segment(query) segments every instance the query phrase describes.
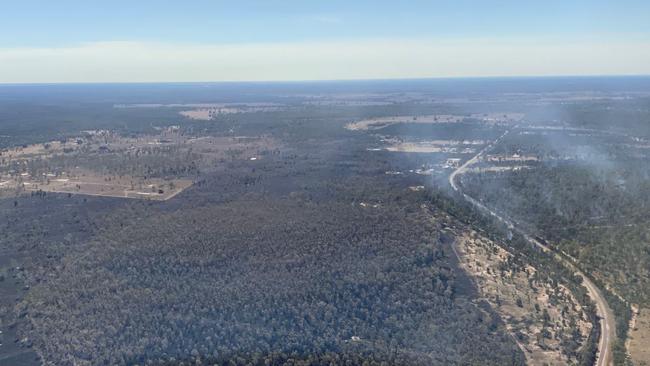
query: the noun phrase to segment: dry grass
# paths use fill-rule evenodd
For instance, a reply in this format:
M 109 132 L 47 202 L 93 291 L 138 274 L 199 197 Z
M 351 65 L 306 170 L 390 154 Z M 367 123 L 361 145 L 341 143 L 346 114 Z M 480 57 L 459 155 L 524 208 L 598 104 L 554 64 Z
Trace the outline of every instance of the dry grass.
M 515 272 L 505 265 L 512 255 L 488 239 L 480 236 L 475 232 L 469 232 L 457 238 L 455 249 L 462 267 L 473 277 L 482 296 L 492 305 L 505 321 L 507 327 L 513 335 L 519 333 L 527 336 L 528 340 L 516 338 L 529 363 L 534 364 L 565 365 L 574 362 L 564 354 L 561 342 L 555 339 L 555 335 L 561 333 L 569 334 L 572 330 L 568 320 L 573 317 L 582 336 L 584 342 L 592 326 L 576 300 L 568 290 L 561 286 L 554 290 L 549 284 L 540 282 L 535 277 L 536 269 L 530 265 Z M 548 300 L 553 292 L 565 300 L 555 304 Z M 545 310 L 550 318 L 545 327 L 542 314 Z M 540 333 L 544 328 L 550 332 L 551 337 L 542 337 Z M 561 311 L 565 305 L 569 305 L 564 313 Z
M 192 185 L 193 181 L 186 179 L 170 179 L 123 177 L 106 177 L 91 171 L 85 171 L 74 175 L 69 174 L 43 179 L 38 179 L 29 176 L 13 177 L 3 180 L 0 190 L 0 196 L 5 196 L 21 192 L 35 192 L 40 191 L 110 197 L 133 198 L 157 200 L 167 200 L 175 196 Z
M 487 155 L 481 160 L 489 162 L 535 162 L 540 160 L 537 156 L 531 156 L 514 154 L 512 155 Z
M 351 130 L 377 130 L 391 125 L 403 123 L 426 124 L 451 123 L 456 123 L 464 121 L 467 119 L 478 120 L 486 124 L 511 124 L 523 120 L 524 114 L 518 113 L 491 113 L 489 114 L 453 115 L 446 114 L 434 115 L 426 115 L 396 116 L 367 119 L 348 124 L 344 128 Z
M 240 108 L 226 107 L 222 108 L 203 108 L 184 111 L 179 112 L 181 115 L 194 120 L 211 120 L 215 116 L 221 114 L 225 114 L 242 113 L 246 111 Z
M 57 179 L 48 181 L 44 184 L 34 183 L 23 183 L 23 187 L 28 191 L 40 191 L 111 197 L 132 198 L 158 200 L 167 200 L 175 196 L 192 185 L 192 181 L 184 179 L 163 180 L 161 179 L 144 179 L 140 180 L 126 177 L 118 180 L 111 180 L 107 181 L 103 176 L 91 174 L 73 179 Z
M 226 105 L 205 107 L 192 109 L 179 112 L 181 115 L 194 120 L 210 120 L 219 115 L 235 114 L 242 113 L 269 112 L 279 111 L 287 108 L 286 107 L 275 105 L 257 105 L 253 104 L 249 105 Z
M 0 155 L 0 197 L 4 197 L 39 191 L 113 197 L 159 200 L 167 200 L 175 196 L 193 184 L 192 180 L 177 176 L 152 177 L 150 173 L 133 169 L 138 166 L 138 156 L 150 156 L 154 151 L 160 161 L 179 161 L 198 165 L 202 170 L 213 169 L 222 162 L 240 160 L 258 160 L 262 158 L 262 154 L 277 147 L 275 141 L 267 137 L 218 137 L 206 136 L 198 138 L 187 137 L 172 128 L 164 130 L 158 135 L 134 137 L 125 137 L 106 131 L 88 131 L 84 136 L 65 142 L 56 141 L 3 150 Z M 117 173 L 114 166 L 111 174 L 100 162 L 107 161 L 111 164 L 120 164 L 128 173 Z M 36 162 L 35 168 L 26 169 L 32 162 Z M 115 158 L 102 160 L 110 156 Z
M 353 130 L 373 130 L 382 128 L 390 125 L 402 123 L 417 123 L 424 124 L 447 123 L 453 123 L 460 122 L 466 118 L 465 116 L 453 115 L 426 115 L 422 116 L 407 116 L 385 117 L 368 119 L 359 121 L 345 125 L 346 129 Z
M 628 342 L 628 351 L 634 364 L 637 365 L 650 365 L 650 309 L 645 308 L 639 310 L 634 326 L 630 330 Z
M 388 144 L 384 150 L 392 152 L 426 153 L 447 153 L 470 154 L 475 153 L 478 146 L 486 144 L 484 140 L 437 140 L 415 141 L 404 141 L 400 139 L 385 139 L 381 141 Z

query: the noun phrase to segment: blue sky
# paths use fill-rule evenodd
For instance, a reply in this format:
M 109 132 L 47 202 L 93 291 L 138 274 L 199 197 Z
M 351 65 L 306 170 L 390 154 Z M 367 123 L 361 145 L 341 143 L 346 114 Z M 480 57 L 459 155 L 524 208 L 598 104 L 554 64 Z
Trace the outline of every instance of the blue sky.
M 368 38 L 484 37 L 524 36 L 591 37 L 597 36 L 618 37 L 648 37 L 650 33 L 650 2 L 640 0 L 604 1 L 600 0 L 500 1 L 478 0 L 418 1 L 344 1 L 338 0 L 316 1 L 305 0 L 219 1 L 113 0 L 109 1 L 75 0 L 40 1 L 23 0 L 3 2 L 0 14 L 0 47 L 39 46 L 49 47 L 84 42 L 109 41 L 142 41 L 199 43 L 274 42 Z
M 22 72 L 19 63 L 26 57 L 41 57 L 44 61 L 49 57 L 77 57 L 79 63 L 94 60 L 107 53 L 88 56 L 103 44 L 105 52 L 125 50 L 124 46 L 145 48 L 152 47 L 172 53 L 175 46 L 179 53 L 196 52 L 196 57 L 205 57 L 209 48 L 212 62 L 229 46 L 236 47 L 246 60 L 255 59 L 253 48 L 259 48 L 258 57 L 277 55 L 280 48 L 290 53 L 303 51 L 310 46 L 336 47 L 357 45 L 367 51 L 366 60 L 390 51 L 383 46 L 406 43 L 413 45 L 413 55 L 434 55 L 439 43 L 459 42 L 469 47 L 479 47 L 486 42 L 498 46 L 510 45 L 515 53 L 519 46 L 541 45 L 560 47 L 554 52 L 565 52 L 568 45 L 579 43 L 601 56 L 607 47 L 628 44 L 631 51 L 635 46 L 645 48 L 650 40 L 650 1 L 633 0 L 611 1 L 596 0 L 504 1 L 473 0 L 425 1 L 374 1 L 308 0 L 222 1 L 193 0 L 187 1 L 115 0 L 109 1 L 75 0 L 23 1 L 4 1 L 0 10 L 0 63 L 5 63 L 14 72 Z M 504 70 L 474 70 L 469 68 L 449 76 L 480 76 L 504 74 Z M 225 72 L 205 74 L 206 79 L 245 79 L 241 69 L 231 78 Z M 94 76 L 90 70 L 71 79 L 97 81 L 103 65 L 98 65 Z M 172 79 L 182 80 L 181 65 L 160 65 L 161 72 L 174 70 Z M 444 76 L 434 68 L 414 74 L 405 71 L 404 76 Z M 313 77 L 338 78 L 354 78 L 354 75 L 333 72 L 325 75 L 314 73 Z M 4 75 L 0 68 L 0 82 L 18 81 L 20 77 Z M 621 65 L 620 73 L 626 74 L 646 71 Z M 562 69 L 560 54 L 556 74 L 570 74 L 574 69 Z M 128 59 L 114 59 L 119 68 L 128 69 Z M 232 69 L 239 62 L 229 59 L 222 69 Z M 552 70 L 538 71 L 531 67 L 529 74 L 553 74 Z M 267 75 L 255 73 L 256 78 L 271 79 L 272 68 Z M 46 79 L 55 80 L 56 69 L 51 69 Z M 610 67 L 602 67 L 603 73 L 617 72 Z M 392 70 L 386 77 L 399 76 L 398 70 Z M 309 73 L 302 73 L 294 78 L 310 78 Z M 146 54 L 142 54 L 136 62 L 145 62 Z M 381 73 L 358 77 L 382 77 Z M 185 79 L 200 78 L 200 75 L 188 75 Z M 629 57 L 646 57 L 644 52 Z M 364 47 L 373 44 L 375 49 Z M 400 49 L 408 54 L 410 49 Z M 311 65 L 299 65 L 307 69 Z

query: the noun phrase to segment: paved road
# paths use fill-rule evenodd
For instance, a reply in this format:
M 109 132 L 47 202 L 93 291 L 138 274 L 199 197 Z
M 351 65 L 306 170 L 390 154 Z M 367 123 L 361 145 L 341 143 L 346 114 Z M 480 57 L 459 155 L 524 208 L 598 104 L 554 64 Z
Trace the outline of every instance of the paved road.
M 613 364 L 612 351 L 612 343 L 616 336 L 616 325 L 613 313 L 602 293 L 598 287 L 579 269 L 574 264 L 539 241 L 528 234 L 518 227 L 509 219 L 488 208 L 477 200 L 462 192 L 457 183 L 457 176 L 461 175 L 472 165 L 478 161 L 486 152 L 490 150 L 504 138 L 511 131 L 508 130 L 496 140 L 488 145 L 472 158 L 467 161 L 454 171 L 449 177 L 449 182 L 453 190 L 461 194 L 469 202 L 477 208 L 493 216 L 503 223 L 511 230 L 520 234 L 532 245 L 540 249 L 544 252 L 552 255 L 558 260 L 582 278 L 583 283 L 591 299 L 596 305 L 597 314 L 600 318 L 601 335 L 599 340 L 597 358 L 595 364 L 597 366 L 609 366 Z

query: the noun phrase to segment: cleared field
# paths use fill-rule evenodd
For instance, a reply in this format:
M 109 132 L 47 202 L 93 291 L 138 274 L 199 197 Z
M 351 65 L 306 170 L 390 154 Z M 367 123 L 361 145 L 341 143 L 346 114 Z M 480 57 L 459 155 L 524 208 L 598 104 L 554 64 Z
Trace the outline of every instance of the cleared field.
M 135 184 L 127 179 L 106 181 L 102 176 L 86 176 L 73 179 L 69 179 L 65 178 L 50 180 L 43 184 L 32 182 L 15 183 L 16 188 L 22 187 L 25 191 L 39 191 L 113 197 L 159 200 L 167 200 L 175 196 L 180 193 L 185 189 L 192 185 L 192 181 L 184 179 L 165 180 L 159 179 L 149 179 L 145 181 L 141 181 Z
M 279 111 L 287 109 L 286 105 L 275 103 L 257 102 L 251 103 L 180 103 L 162 104 L 158 103 L 140 104 L 120 104 L 114 105 L 114 108 L 121 109 L 146 108 L 187 108 L 187 110 L 180 111 L 179 114 L 190 119 L 197 120 L 210 120 L 220 115 L 261 112 L 270 112 Z
M 116 108 L 188 108 L 210 108 L 215 109 L 215 108 L 238 107 L 278 107 L 283 106 L 282 104 L 262 102 L 254 102 L 252 103 L 171 103 L 169 104 L 153 103 L 125 104 L 118 104 L 113 107 Z
M 502 155 L 487 155 L 480 160 L 490 162 L 534 162 L 539 161 L 539 157 L 535 156 L 521 155 L 517 154 L 509 155 L 500 154 Z
M 183 116 L 191 119 L 198 120 L 211 120 L 215 115 L 220 114 L 237 113 L 237 109 L 233 108 L 228 108 L 210 109 L 204 108 L 206 109 L 197 109 L 178 112 Z
M 203 108 L 196 108 L 179 112 L 182 116 L 196 120 L 210 120 L 220 115 L 244 113 L 267 112 L 279 111 L 285 109 L 285 107 L 272 105 L 251 105 L 231 106 L 225 105 L 223 106 L 219 106 Z
M 0 196 L 5 197 L 37 192 L 52 192 L 112 197 L 158 200 L 168 200 L 192 185 L 199 172 L 217 169 L 227 162 L 260 160 L 277 146 L 274 141 L 266 137 L 239 136 L 235 137 L 219 137 L 205 136 L 198 138 L 181 135 L 175 128 L 167 128 L 157 135 L 126 137 L 107 131 L 88 131 L 78 138 L 65 141 L 55 141 L 3 150 L 0 154 Z
M 463 121 L 466 117 L 457 115 L 426 115 L 424 116 L 405 116 L 385 117 L 368 119 L 359 121 L 345 125 L 346 129 L 353 130 L 374 130 L 383 128 L 393 124 L 404 123 L 421 123 L 425 124 L 446 123 L 454 123 Z
M 160 179 L 156 178 L 138 179 L 130 177 L 119 178 L 115 177 L 108 178 L 93 172 L 89 171 L 77 176 L 63 175 L 55 178 L 39 179 L 28 176 L 22 176 L 18 178 L 7 177 L 0 179 L 0 197 L 25 192 L 51 192 L 113 197 L 159 200 L 167 200 L 175 196 L 193 184 L 192 180 L 184 179 Z
M 377 130 L 391 125 L 403 123 L 416 124 L 460 123 L 469 120 L 478 120 L 486 124 L 510 124 L 518 122 L 522 120 L 525 115 L 521 113 L 492 113 L 488 114 L 452 115 L 448 114 L 428 115 L 393 116 L 367 119 L 347 124 L 345 128 L 349 130 Z
M 468 154 L 475 153 L 476 149 L 472 147 L 469 147 L 459 144 L 455 146 L 447 144 L 440 144 L 435 142 L 424 141 L 420 142 L 400 142 L 392 144 L 386 148 L 387 151 L 396 152 L 426 153 L 449 153 Z
M 51 141 L 51 142 L 42 143 L 17 147 L 9 149 L 4 149 L 0 150 L 0 166 L 12 159 L 23 159 L 37 157 L 46 157 L 56 153 L 63 153 L 65 149 L 72 149 L 76 146 L 74 142 Z

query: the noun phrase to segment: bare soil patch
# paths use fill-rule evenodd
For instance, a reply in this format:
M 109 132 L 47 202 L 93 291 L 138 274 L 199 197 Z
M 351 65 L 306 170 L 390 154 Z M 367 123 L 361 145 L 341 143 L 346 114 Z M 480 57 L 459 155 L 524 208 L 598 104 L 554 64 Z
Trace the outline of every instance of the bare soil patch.
M 490 240 L 473 231 L 458 236 L 454 248 L 462 267 L 475 279 L 477 287 L 482 295 L 502 317 L 507 327 L 524 352 L 530 364 L 568 365 L 577 361 L 567 356 L 570 352 L 563 345 L 571 343 L 566 341 L 569 337 L 579 344 L 584 344 L 592 326 L 583 310 L 570 291 L 561 285 L 554 287 L 539 280 L 536 275 L 537 270 L 532 265 L 518 270 L 508 265 L 511 254 Z
M 650 365 L 650 309 L 646 308 L 643 308 L 639 310 L 634 326 L 630 330 L 628 340 L 628 351 L 632 360 L 635 365 Z

